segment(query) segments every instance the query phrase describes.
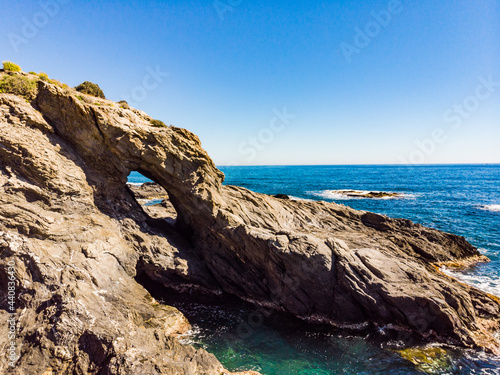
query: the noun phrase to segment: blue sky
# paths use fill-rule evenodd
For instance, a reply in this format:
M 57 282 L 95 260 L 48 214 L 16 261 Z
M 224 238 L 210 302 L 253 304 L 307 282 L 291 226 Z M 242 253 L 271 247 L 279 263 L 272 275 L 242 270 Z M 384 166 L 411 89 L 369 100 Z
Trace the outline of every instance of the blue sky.
M 186 128 L 199 135 L 204 147 L 218 165 L 461 163 L 500 163 L 500 4 L 494 0 L 468 1 L 329 1 L 317 2 L 245 0 L 187 1 L 108 1 L 52 0 L 32 1 L 20 0 L 3 7 L 0 25 L 0 59 L 15 61 L 26 71 L 42 71 L 73 86 L 87 80 L 98 83 L 110 100 L 127 98 L 131 104 L 166 123 Z

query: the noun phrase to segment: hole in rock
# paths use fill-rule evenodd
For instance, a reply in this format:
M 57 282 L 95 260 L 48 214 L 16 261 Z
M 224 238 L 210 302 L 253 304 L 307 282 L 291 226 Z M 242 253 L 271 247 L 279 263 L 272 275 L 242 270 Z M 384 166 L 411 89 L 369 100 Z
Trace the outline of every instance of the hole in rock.
M 132 171 L 128 177 L 127 185 L 136 200 L 142 207 L 146 214 L 153 219 L 160 219 L 164 220 L 171 225 L 175 225 L 177 213 L 169 198 L 168 192 L 160 185 L 136 171 Z

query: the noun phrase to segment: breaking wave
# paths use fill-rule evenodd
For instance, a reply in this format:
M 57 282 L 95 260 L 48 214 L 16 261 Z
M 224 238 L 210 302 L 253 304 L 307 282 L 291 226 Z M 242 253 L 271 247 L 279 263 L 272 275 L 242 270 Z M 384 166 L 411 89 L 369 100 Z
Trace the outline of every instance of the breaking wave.
M 500 212 L 500 204 L 492 204 L 490 205 L 483 205 L 479 207 L 480 209 L 493 212 Z
M 497 278 L 493 278 L 489 276 L 468 274 L 445 267 L 441 267 L 441 271 L 447 275 L 454 278 L 467 284 L 475 287 L 481 290 L 494 295 L 500 297 L 500 282 Z
M 372 191 L 360 190 L 340 189 L 342 190 L 333 190 L 311 191 L 306 193 L 312 195 L 326 199 L 339 200 L 362 199 L 380 199 L 384 200 L 391 199 L 408 199 L 415 198 L 415 195 L 403 193 L 395 192 Z

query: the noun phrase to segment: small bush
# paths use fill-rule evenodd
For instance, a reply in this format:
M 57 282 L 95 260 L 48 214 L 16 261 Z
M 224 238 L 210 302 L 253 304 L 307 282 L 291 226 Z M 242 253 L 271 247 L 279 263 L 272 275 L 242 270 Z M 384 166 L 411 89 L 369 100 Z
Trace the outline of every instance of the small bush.
M 38 75 L 36 72 L 32 71 L 30 71 L 29 74 L 34 75 Z
M 122 101 L 116 102 L 119 104 L 120 108 L 125 109 L 130 109 L 130 107 L 126 101 L 124 100 L 120 100 Z
M 150 121 L 151 125 L 155 127 L 169 127 L 163 123 L 163 122 L 159 120 L 154 119 Z
M 39 78 L 43 81 L 49 81 L 49 78 L 47 74 L 43 72 L 40 72 L 38 75 Z
M 85 100 L 84 99 L 82 96 L 78 95 L 76 95 L 76 99 L 77 98 L 81 101 Z
M 43 81 L 48 82 L 49 80 L 49 75 L 48 77 L 47 73 L 41 72 L 39 73 L 38 74 L 38 78 L 39 78 Z
M 0 92 L 5 93 L 9 93 L 21 96 L 27 99 L 32 99 L 36 96 L 37 88 L 37 81 L 24 76 L 14 75 L 16 76 L 5 76 L 0 82 Z
M 10 71 L 17 72 L 21 71 L 21 70 L 20 66 L 9 61 L 4 61 L 3 64 L 3 69 L 6 71 Z
M 49 79 L 48 82 L 52 84 L 56 85 L 64 89 L 68 89 L 69 87 L 68 85 L 57 80 L 53 79 Z
M 76 90 L 85 94 L 91 95 L 95 97 L 99 97 L 100 98 L 105 99 L 105 96 L 103 92 L 100 87 L 96 84 L 88 81 L 86 81 L 81 84 L 75 87 Z

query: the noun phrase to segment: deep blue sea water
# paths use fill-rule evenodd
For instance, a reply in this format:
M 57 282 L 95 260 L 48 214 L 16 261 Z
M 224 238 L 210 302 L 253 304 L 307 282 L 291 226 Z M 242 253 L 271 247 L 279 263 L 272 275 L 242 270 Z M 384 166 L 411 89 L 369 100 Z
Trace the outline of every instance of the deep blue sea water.
M 226 176 L 225 184 L 237 185 L 266 194 L 287 194 L 298 199 L 334 201 L 354 208 L 409 219 L 424 225 L 463 236 L 491 259 L 490 263 L 480 265 L 454 276 L 500 297 L 500 165 L 447 165 L 447 166 L 300 166 L 220 167 Z M 179 299 L 166 301 L 177 306 L 193 324 L 194 330 L 184 339 L 214 353 L 229 370 L 253 369 L 267 375 L 282 374 L 407 374 L 426 373 L 449 374 L 500 374 L 500 358 L 472 351 L 449 351 L 432 364 L 418 366 L 402 358 L 396 347 L 376 344 L 359 337 L 349 337 L 292 323 L 283 318 L 265 314 L 255 314 L 256 309 L 246 304 L 233 302 L 216 303 Z M 402 193 L 402 199 L 371 199 L 347 196 L 340 190 L 377 191 Z M 145 182 L 144 178 L 136 174 L 129 177 L 131 182 Z

